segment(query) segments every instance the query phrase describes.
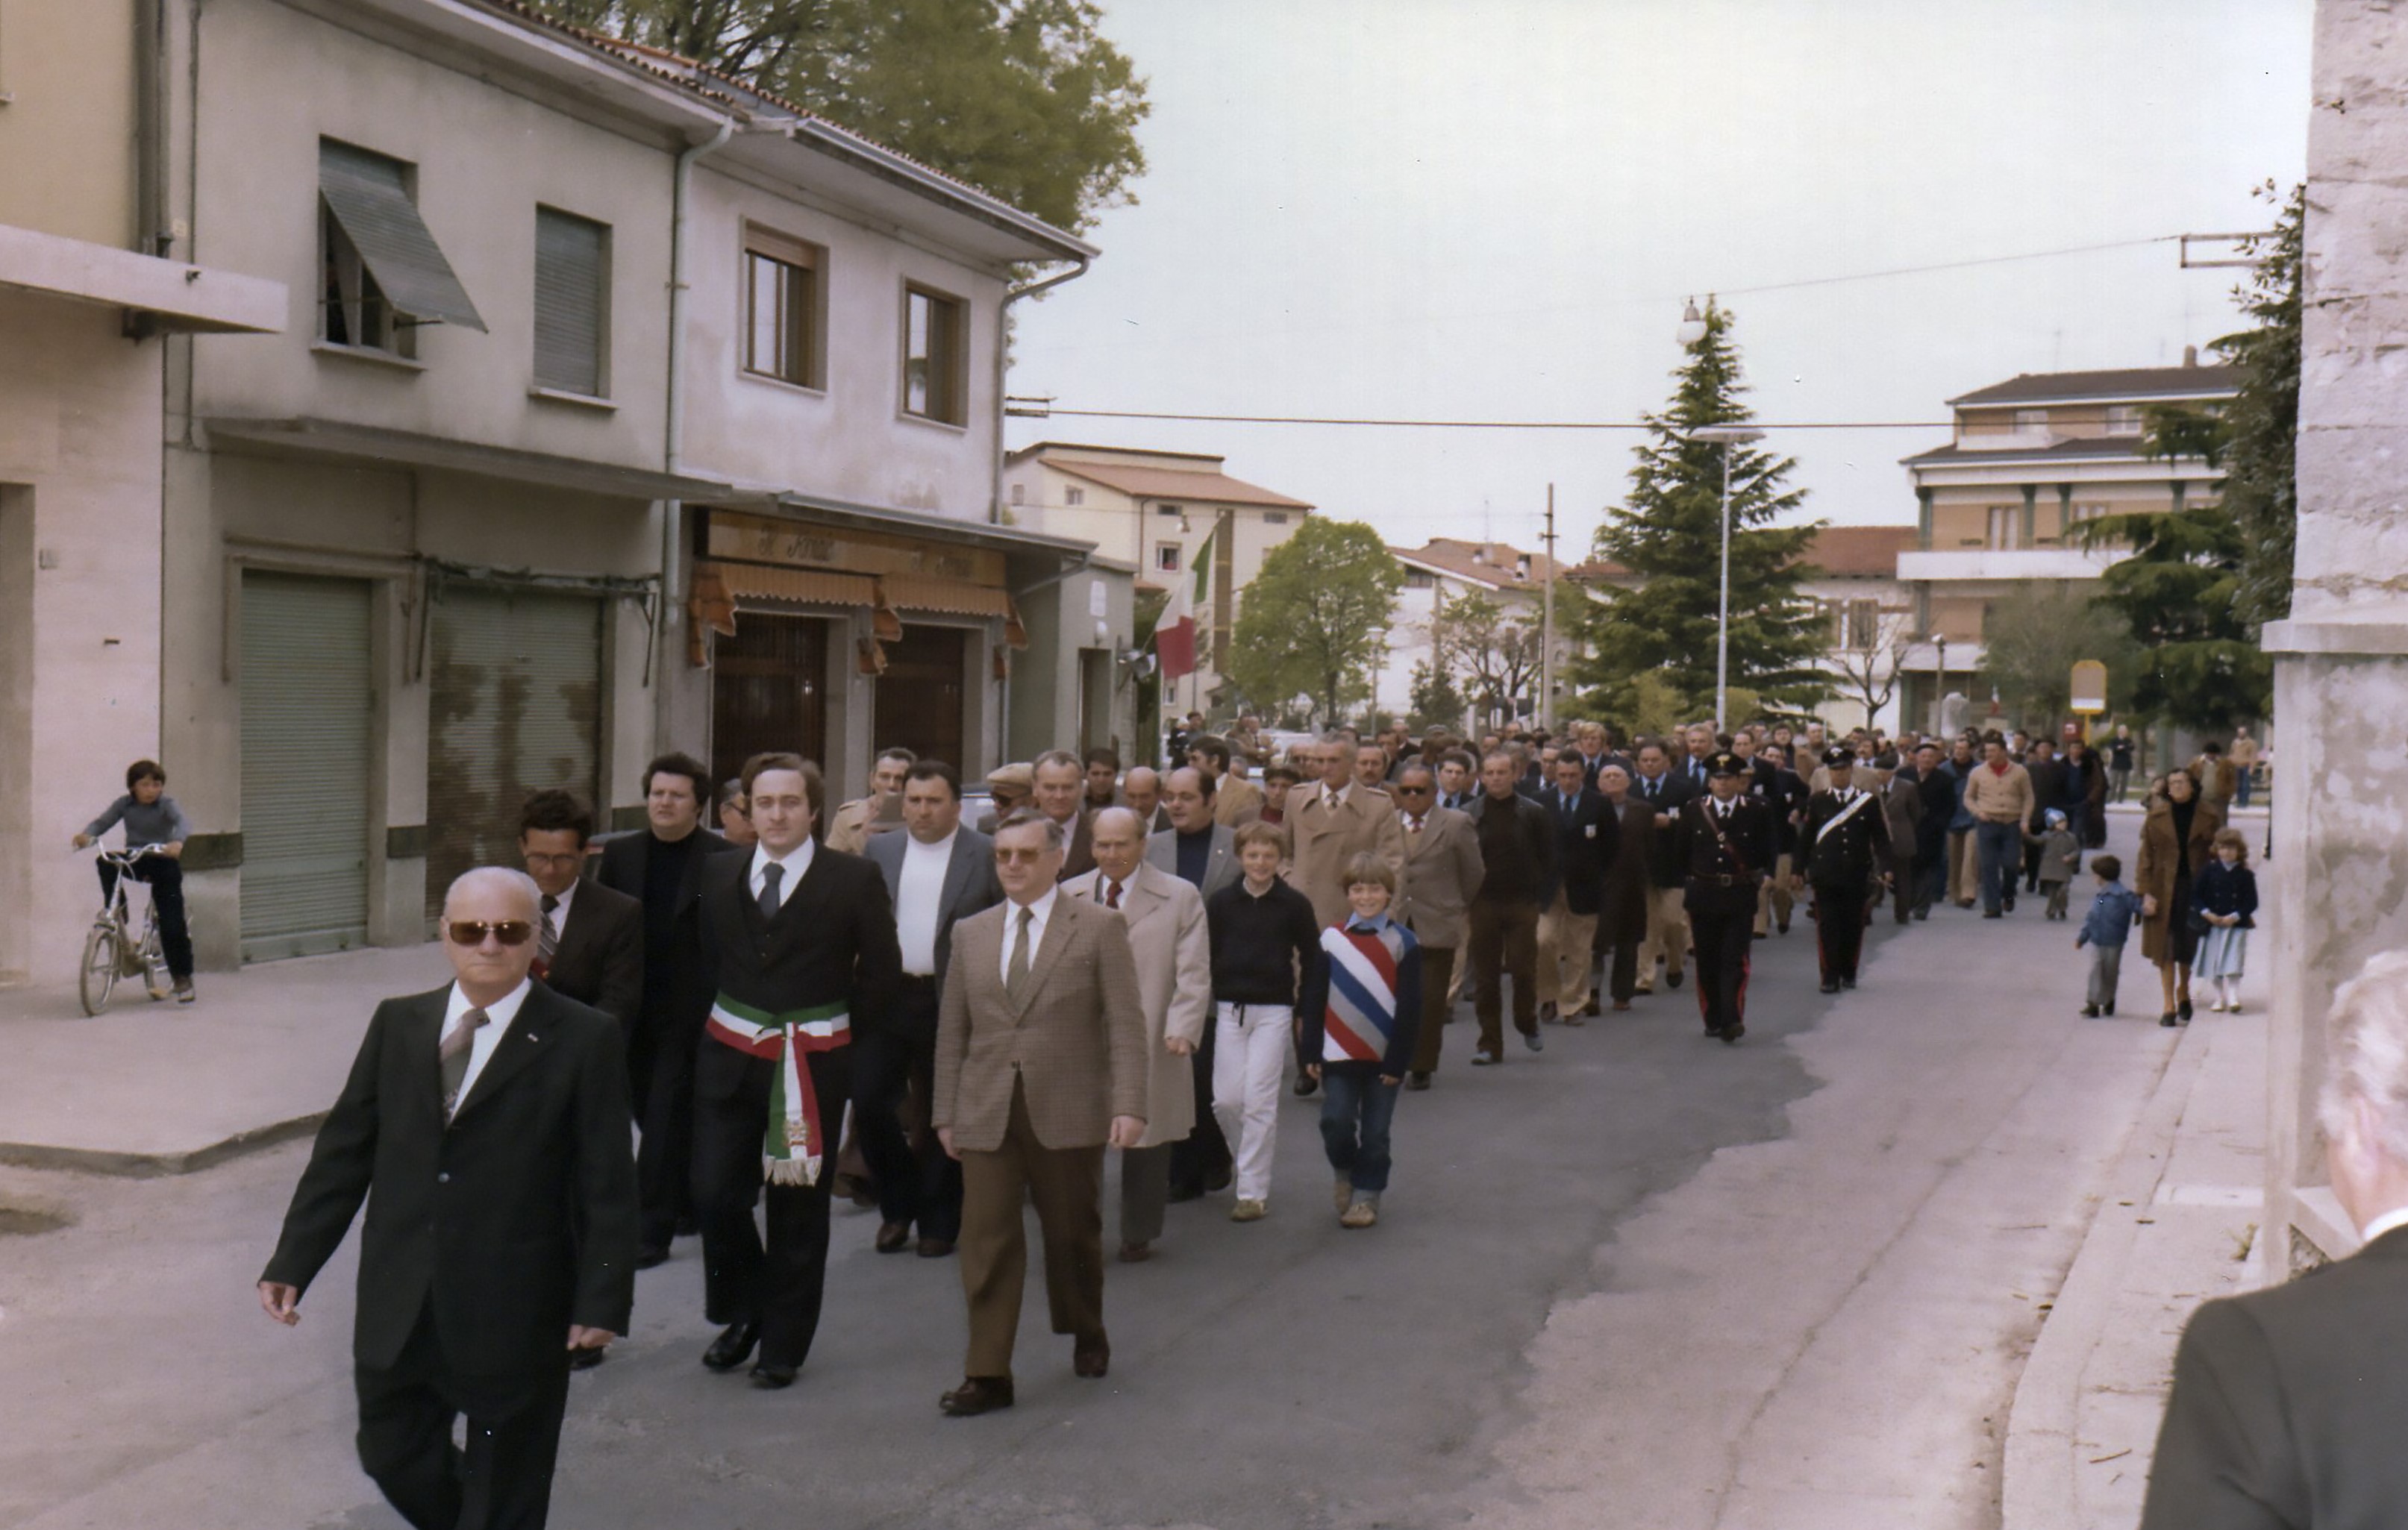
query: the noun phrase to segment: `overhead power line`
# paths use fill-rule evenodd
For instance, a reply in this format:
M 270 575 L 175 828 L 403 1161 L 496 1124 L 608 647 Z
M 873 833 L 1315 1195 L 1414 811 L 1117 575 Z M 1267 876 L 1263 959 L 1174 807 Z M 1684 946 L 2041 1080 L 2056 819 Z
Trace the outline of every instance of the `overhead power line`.
M 2178 242 L 2192 236 L 2168 235 L 2004 255 L 1975 258 L 1913 266 L 1802 279 L 1748 287 L 1712 289 L 1719 296 L 1743 295 L 1976 267 Z
M 1064 408 L 1032 401 L 1008 401 L 1007 413 L 1016 418 L 1041 419 L 1062 417 L 1226 423 L 1484 430 L 1650 431 L 1660 428 L 1659 422 L 1634 422 L 1467 420 L 1342 417 L 1312 417 Z M 1953 428 L 1954 421 L 1813 422 L 1748 422 L 1764 430 L 1926 430 Z M 1010 402 L 1021 402 L 1030 407 L 1011 408 Z

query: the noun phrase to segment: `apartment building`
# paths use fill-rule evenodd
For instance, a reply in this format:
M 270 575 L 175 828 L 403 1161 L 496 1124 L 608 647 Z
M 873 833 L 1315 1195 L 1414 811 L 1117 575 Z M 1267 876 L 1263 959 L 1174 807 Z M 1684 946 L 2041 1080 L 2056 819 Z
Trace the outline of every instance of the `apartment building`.
M 212 261 L 192 265 L 158 199 L 166 156 L 143 91 L 158 63 L 147 7 L 130 0 L 0 0 L 0 983 L 71 977 L 99 894 L 89 858 L 65 854 L 69 837 L 119 794 L 130 762 L 162 756 L 161 671 L 171 638 L 161 624 L 163 373 L 170 335 L 209 333 L 232 351 L 287 323 L 289 295 L 280 283 Z M 178 769 L 170 788 L 181 797 L 197 785 Z
M 2200 365 L 2193 350 L 2181 366 L 2022 375 L 1949 400 L 1956 426 L 1950 443 L 1903 459 L 1919 508 L 1915 544 L 1898 556 L 1897 576 L 1914 602 L 1916 642 L 1905 653 L 1904 717 L 1928 722 L 1936 700 L 1953 691 L 1972 694 L 1983 661 L 1983 624 L 1988 605 L 2015 587 L 2037 581 L 2073 586 L 2095 580 L 2120 554 L 2074 545 L 2068 533 L 2079 522 L 2117 514 L 2173 508 L 2213 498 L 2217 473 L 2200 458 L 2152 460 L 2142 450 L 2146 413 L 2155 405 L 2213 412 L 2234 395 L 2238 379 L 2229 366 Z
M 160 755 L 194 825 L 186 886 L 204 966 L 420 938 L 453 874 L 509 855 L 517 804 L 537 786 L 574 787 L 620 827 L 640 822 L 642 765 L 664 747 L 697 752 L 724 778 L 758 749 L 796 749 L 825 765 L 831 802 L 864 786 L 874 748 L 898 742 L 982 772 L 1003 758 L 1008 732 L 1061 737 L 1078 726 L 1082 664 L 1127 646 L 1130 574 L 1083 542 L 998 524 L 1003 314 L 1016 272 L 1083 265 L 1095 249 L 980 192 L 783 101 L 496 0 L 150 0 L 145 18 L 109 17 L 128 50 L 159 38 L 158 57 L 128 60 L 117 98 L 161 146 L 146 187 L 160 214 L 127 227 L 251 280 L 243 315 L 202 314 L 184 327 L 276 329 L 272 338 L 173 334 L 155 341 L 149 382 L 110 395 L 108 428 L 150 444 L 150 520 L 105 538 L 124 599 L 59 587 L 73 614 L 38 620 L 44 644 L 81 649 L 87 625 L 145 660 L 76 699 L 107 714 L 75 771 L 82 802 L 142 752 Z M 8 74 L 29 83 L 93 47 L 103 9 L 4 0 Z M 53 121 L 6 159 L 12 176 L 74 131 Z M 64 408 L 55 384 L 34 410 L 0 412 L 0 436 Z M 188 307 L 226 281 L 167 272 Z M 1099 697 L 1125 735 L 1126 685 Z M 152 721 L 121 724 L 120 692 Z

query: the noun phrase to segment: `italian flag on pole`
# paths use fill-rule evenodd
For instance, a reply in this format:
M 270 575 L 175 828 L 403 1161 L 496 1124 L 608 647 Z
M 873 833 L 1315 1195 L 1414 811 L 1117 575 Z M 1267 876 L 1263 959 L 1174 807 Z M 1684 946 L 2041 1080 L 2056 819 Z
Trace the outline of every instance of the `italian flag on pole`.
M 1197 548 L 1175 585 L 1152 636 L 1162 682 L 1168 684 L 1197 670 L 1199 613 L 1208 603 L 1217 528 Z

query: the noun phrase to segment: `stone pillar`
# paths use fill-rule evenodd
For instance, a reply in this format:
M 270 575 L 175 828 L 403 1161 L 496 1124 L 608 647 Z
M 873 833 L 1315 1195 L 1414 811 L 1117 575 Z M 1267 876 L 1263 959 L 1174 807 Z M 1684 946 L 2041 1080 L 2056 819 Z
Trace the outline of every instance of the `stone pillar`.
M 2408 95 L 2400 85 L 2398 18 L 2387 0 L 2318 0 L 2305 231 L 2305 307 L 2297 479 L 2300 506 L 2292 618 L 2267 627 L 2263 645 L 2275 659 L 2275 717 L 2280 720 L 2271 865 L 2260 871 L 2271 945 L 2259 971 L 2270 1003 L 2268 1198 L 2258 1268 L 2268 1281 L 2354 1250 L 2358 1238 L 2326 1186 L 2314 1106 L 2323 1077 L 2325 1024 L 2332 993 L 2372 953 L 2408 945 L 2408 856 L 2403 856 L 2402 805 L 2408 803 L 2408 763 L 2396 726 L 2408 688 L 2408 376 L 2395 363 L 2408 338 L 2408 277 L 2397 256 L 2408 244 L 2408 190 L 2395 171 L 2408 156 Z

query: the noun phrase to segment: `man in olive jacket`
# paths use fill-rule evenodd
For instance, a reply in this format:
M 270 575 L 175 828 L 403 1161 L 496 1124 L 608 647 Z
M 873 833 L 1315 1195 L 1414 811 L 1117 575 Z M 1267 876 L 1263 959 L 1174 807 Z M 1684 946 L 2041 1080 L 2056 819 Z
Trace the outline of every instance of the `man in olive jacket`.
M 280 1241 L 258 1283 L 262 1306 L 278 1323 L 297 1323 L 301 1297 L 342 1239 L 364 1199 L 374 1197 L 362 1238 L 353 1347 L 361 1464 L 395 1509 L 419 1530 L 533 1530 L 544 1524 L 573 1349 L 601 1348 L 628 1328 L 638 1224 L 626 1079 L 618 1022 L 529 979 L 539 913 L 534 881 L 516 870 L 478 868 L 455 880 L 444 905 L 444 943 L 457 979 L 443 990 L 381 1003 L 294 1195 Z M 452 1444 L 454 1419 L 468 1415 L 466 1451 Z

